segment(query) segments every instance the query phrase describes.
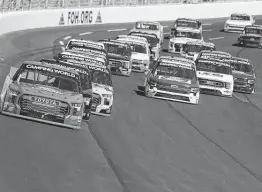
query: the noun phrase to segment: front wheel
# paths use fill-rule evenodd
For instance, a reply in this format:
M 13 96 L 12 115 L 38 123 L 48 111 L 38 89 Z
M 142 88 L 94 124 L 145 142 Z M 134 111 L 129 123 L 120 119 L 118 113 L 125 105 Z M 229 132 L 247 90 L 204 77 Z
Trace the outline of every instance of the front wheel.
M 84 112 L 83 119 L 85 121 L 89 121 L 90 120 L 91 112 L 91 105 L 87 106 L 85 104 L 84 108 Z

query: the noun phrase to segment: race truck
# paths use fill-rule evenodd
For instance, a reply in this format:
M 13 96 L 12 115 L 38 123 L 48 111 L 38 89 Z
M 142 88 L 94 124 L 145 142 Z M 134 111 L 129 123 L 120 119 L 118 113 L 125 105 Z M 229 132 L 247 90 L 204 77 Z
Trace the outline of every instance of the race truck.
M 254 46 L 258 48 L 262 48 L 262 26 L 260 25 L 254 25 L 252 26 L 246 26 L 244 30 L 243 34 L 240 35 L 237 40 L 237 44 L 240 46 Z
M 130 45 L 126 43 L 115 40 L 106 39 L 98 41 L 104 44 L 108 54 L 109 58 L 109 64 L 112 74 L 116 74 L 120 75 L 129 76 L 131 75 L 132 67 L 131 57 L 132 53 Z
M 194 30 L 199 32 L 202 33 L 202 26 L 201 22 L 195 19 L 183 18 L 178 18 L 174 23 L 170 30 L 170 38 L 173 38 L 175 35 L 177 30 L 183 29 Z
M 159 22 L 149 21 L 139 21 L 137 22 L 136 22 L 134 27 L 130 31 L 130 33 L 134 31 L 144 32 L 154 34 L 158 35 L 157 36 L 160 40 L 161 44 L 162 44 L 164 40 L 163 27 Z
M 129 35 L 134 36 L 142 37 L 146 38 L 149 44 L 150 54 L 150 59 L 154 60 L 155 61 L 159 58 L 161 49 L 161 44 L 160 40 L 157 36 L 157 35 L 149 33 L 142 32 L 136 31 L 132 31 L 134 32 L 130 32 Z
M 203 39 L 202 32 L 198 31 L 200 30 L 184 28 L 178 28 L 174 33 L 174 37 L 169 40 L 169 42 L 168 51 L 172 53 L 176 53 L 181 52 L 183 51 L 183 47 L 187 42 L 192 41 L 204 41 Z
M 222 60 L 216 59 L 211 58 L 207 59 L 198 58 L 196 61 L 196 66 L 198 81 L 199 81 L 200 91 L 203 93 L 212 94 L 222 96 L 232 97 L 234 84 L 231 66 L 228 62 Z
M 196 59 L 200 58 L 203 59 L 211 59 L 209 58 L 217 59 L 226 58 L 230 58 L 233 56 L 229 53 L 220 51 L 212 51 L 208 50 L 205 50 L 201 51 L 198 55 Z
M 196 73 L 195 64 L 192 65 L 192 60 L 187 60 L 190 62 L 180 60 L 180 58 L 176 59 L 173 57 L 171 58 L 160 58 L 153 67 L 152 70 L 147 71 L 145 80 L 144 84 L 145 90 L 145 96 L 150 97 L 169 100 L 182 102 L 194 104 L 198 104 L 200 95 L 199 87 Z
M 18 68 L 11 67 L 10 73 L 7 75 L 1 94 L 1 113 L 7 115 L 52 124 L 66 127 L 74 129 L 80 129 L 84 110 L 84 100 L 80 83 L 80 77 L 78 72 L 57 66 L 52 66 L 36 61 L 26 61 Z
M 230 63 L 232 68 L 232 71 L 234 79 L 234 91 L 237 92 L 247 93 L 251 94 L 255 92 L 255 84 L 256 78 L 255 73 L 255 69 L 251 61 L 247 59 L 237 57 L 233 57 L 229 59 L 224 59 L 225 61 Z
M 74 59 L 65 59 L 64 57 L 64 61 L 66 61 L 70 63 L 80 65 L 87 68 L 89 71 L 91 75 L 93 97 L 92 98 L 91 113 L 94 114 L 105 116 L 110 116 L 113 103 L 113 94 L 112 75 L 109 67 L 104 65 L 98 64 L 100 63 L 95 61 L 95 60 L 91 61 L 90 59 L 86 60 L 82 60 L 81 56 L 77 57 L 75 55 Z
M 233 13 L 226 21 L 224 27 L 224 32 L 240 32 L 242 33 L 245 27 L 248 26 L 255 24 L 255 20 L 254 16 L 244 13 Z
M 189 58 L 193 60 L 195 60 L 200 52 L 204 50 L 208 50 L 212 51 L 216 50 L 215 44 L 214 43 L 199 41 L 190 41 L 185 44 L 184 44 L 183 48 L 183 52 L 181 53 L 184 57 Z
M 131 48 L 132 52 L 131 58 L 132 64 L 132 71 L 143 72 L 149 68 L 150 62 L 150 55 L 149 44 L 143 41 L 135 40 L 131 38 L 123 38 L 119 37 L 121 38 L 117 38 L 117 41 L 123 42 L 129 44 Z
M 81 65 L 74 63 L 74 64 L 62 61 L 58 61 L 50 59 L 42 59 L 39 61 L 45 64 L 58 66 L 69 69 L 70 70 L 74 70 L 78 72 L 80 76 L 81 89 L 82 89 L 84 101 L 85 103 L 84 110 L 84 114 L 83 118 L 85 121 L 89 121 L 90 119 L 91 110 L 92 98 L 92 85 L 91 76 L 89 70 Z
M 101 65 L 93 64 L 89 62 L 72 60 L 73 61 L 69 61 L 73 64 L 75 63 L 77 64 L 87 68 L 89 71 L 91 75 L 93 97 L 92 98 L 91 113 L 94 114 L 104 116 L 110 116 L 111 114 L 113 103 L 113 98 L 114 94 L 112 81 L 112 77 L 110 69 L 108 67 Z
M 106 50 L 103 44 L 102 46 L 101 43 L 97 42 L 89 41 L 81 41 L 77 40 L 73 41 L 71 40 L 67 45 L 65 52 L 70 52 L 78 54 L 83 54 L 88 56 L 100 58 L 104 59 L 107 63 L 108 65 L 108 55 Z
M 107 65 L 107 63 L 103 60 L 105 59 L 95 57 L 91 57 L 86 55 L 83 55 L 75 53 L 65 52 L 63 52 L 59 54 L 58 55 L 56 59 L 56 60 L 69 62 L 74 61 L 72 62 L 77 61 L 83 61 L 98 65 L 108 66 Z

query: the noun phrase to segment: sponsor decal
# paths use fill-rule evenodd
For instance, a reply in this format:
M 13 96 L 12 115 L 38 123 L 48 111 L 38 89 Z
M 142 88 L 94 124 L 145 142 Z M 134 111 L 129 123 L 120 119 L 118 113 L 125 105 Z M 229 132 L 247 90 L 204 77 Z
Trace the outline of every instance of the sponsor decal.
M 75 46 L 77 47 L 72 46 L 68 49 L 70 50 L 79 51 L 88 53 L 97 54 L 104 56 L 106 56 L 106 53 L 102 51 L 98 50 L 95 50 L 91 48 L 85 47 L 81 47 Z
M 204 63 L 218 65 L 223 65 L 228 67 L 232 67 L 231 66 L 228 62 L 227 64 L 224 60 L 221 60 L 225 62 L 214 61 L 210 60 L 203 60 L 201 59 L 197 61 L 200 63 Z
M 90 24 L 93 23 L 93 13 L 95 13 L 91 10 L 84 10 L 82 11 L 68 11 L 67 14 L 67 25 L 86 24 Z
M 230 55 L 225 53 L 207 53 L 203 52 L 205 53 L 201 53 L 201 58 L 218 57 L 230 57 Z
M 100 11 L 98 11 L 97 17 L 95 23 L 102 23 L 102 19 Z
M 198 74 L 201 75 L 215 76 L 218 77 L 223 77 L 223 75 L 217 73 L 203 72 L 199 71 Z
M 50 92 L 58 94 L 63 94 L 63 93 L 51 88 L 45 87 L 37 87 L 37 89 L 38 89 Z
M 88 71 L 83 69 L 71 66 L 70 65 L 72 64 L 67 64 L 53 63 L 49 63 L 45 62 L 45 64 L 54 65 L 66 68 L 72 70 L 74 70 L 78 72 L 83 74 L 88 75 Z
M 51 105 L 55 106 L 60 105 L 60 102 L 50 99 L 39 97 L 35 96 L 31 96 L 31 100 L 34 102 L 48 105 Z
M 59 25 L 65 25 L 65 22 L 63 13 L 62 13 L 60 18 Z
M 52 73 L 56 73 L 62 75 L 68 76 L 70 77 L 77 78 L 75 74 L 65 71 L 63 71 L 59 69 L 50 68 L 36 65 L 30 64 L 26 64 L 25 68 L 35 70 L 48 72 Z
M 91 47 L 99 49 L 104 49 L 103 46 L 95 43 L 83 41 L 77 41 L 71 40 L 69 44 L 69 46 L 78 45 L 76 46 L 87 47 L 93 48 Z
M 185 63 L 187 64 L 181 63 L 176 63 L 178 62 L 174 63 L 170 62 L 171 63 L 162 63 L 159 65 L 164 66 L 172 66 L 180 68 L 191 69 L 192 69 L 192 65 L 189 63 L 190 64 Z
M 97 66 L 87 65 L 87 68 L 90 70 L 100 71 L 105 73 L 109 73 L 109 71 L 105 68 L 104 68 Z
M 112 88 L 105 85 L 100 84 L 96 83 L 94 83 L 93 86 L 97 88 L 102 88 L 109 92 L 112 92 Z
M 75 55 L 61 54 L 60 55 L 61 59 L 64 60 L 62 59 L 66 60 L 70 60 L 83 61 L 88 63 L 92 63 L 101 65 L 105 65 L 105 63 L 97 60 L 95 59 L 84 57 L 79 56 Z

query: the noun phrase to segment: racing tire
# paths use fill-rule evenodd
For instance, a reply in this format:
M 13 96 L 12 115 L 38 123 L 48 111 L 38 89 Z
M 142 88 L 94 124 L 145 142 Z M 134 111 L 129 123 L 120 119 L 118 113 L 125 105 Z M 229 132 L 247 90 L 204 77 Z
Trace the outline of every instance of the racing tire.
M 261 39 L 258 45 L 258 48 L 261 49 L 262 49 L 262 41 Z
M 0 114 L 2 112 L 5 99 L 6 99 L 6 92 L 5 92 L 4 96 L 3 99 L 4 97 L 3 102 L 1 98 L 0 99 Z
M 147 85 L 146 87 L 145 85 L 144 96 L 147 97 L 148 97 Z
M 92 112 L 90 112 L 86 113 L 83 117 L 83 119 L 85 122 L 89 122 L 90 121 L 91 113 Z
M 87 123 L 90 119 L 91 115 L 91 104 L 89 107 L 88 105 L 89 109 L 85 107 L 88 107 L 85 105 L 84 108 L 84 114 L 82 120 L 87 121 Z

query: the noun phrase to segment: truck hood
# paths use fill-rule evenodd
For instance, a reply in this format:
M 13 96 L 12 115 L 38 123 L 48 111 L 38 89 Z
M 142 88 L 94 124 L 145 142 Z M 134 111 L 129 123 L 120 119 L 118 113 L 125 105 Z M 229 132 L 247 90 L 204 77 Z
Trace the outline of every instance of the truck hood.
M 200 78 L 208 79 L 217 81 L 228 82 L 232 82 L 233 80 L 233 76 L 231 75 L 222 74 L 218 73 L 211 72 L 201 71 L 197 71 L 197 77 Z
M 108 94 L 113 95 L 113 87 L 106 85 L 96 83 L 92 83 L 93 88 L 93 92 L 103 94 Z
M 137 53 L 132 53 L 132 59 L 143 60 L 149 60 L 149 56 L 147 54 Z
M 77 93 L 63 90 L 56 88 L 48 86 L 42 85 L 35 85 L 24 83 L 17 84 L 16 82 L 9 86 L 16 86 L 21 93 L 29 94 L 46 97 L 54 99 L 56 99 L 73 102 L 81 102 L 83 101 L 83 97 L 82 94 Z
M 227 20 L 226 24 L 232 25 L 243 26 L 251 25 L 252 24 L 251 21 L 247 21 L 235 20 Z
M 182 44 L 185 44 L 190 41 L 190 42 L 194 41 L 198 41 L 200 40 L 195 40 L 190 38 L 182 37 L 175 37 L 171 39 L 170 38 L 170 42 Z
M 232 71 L 234 77 L 239 78 L 254 79 L 255 79 L 254 75 L 249 74 L 239 71 Z
M 109 59 L 123 60 L 128 61 L 129 61 L 129 57 L 121 55 L 116 54 L 108 53 Z
M 175 85 L 176 88 L 188 88 L 195 87 L 197 86 L 196 82 L 192 82 L 191 80 L 175 77 L 168 77 L 160 75 L 156 75 L 158 76 L 153 76 L 149 79 L 152 80 L 153 80 L 153 81 L 163 85 L 171 85 L 169 86 Z

